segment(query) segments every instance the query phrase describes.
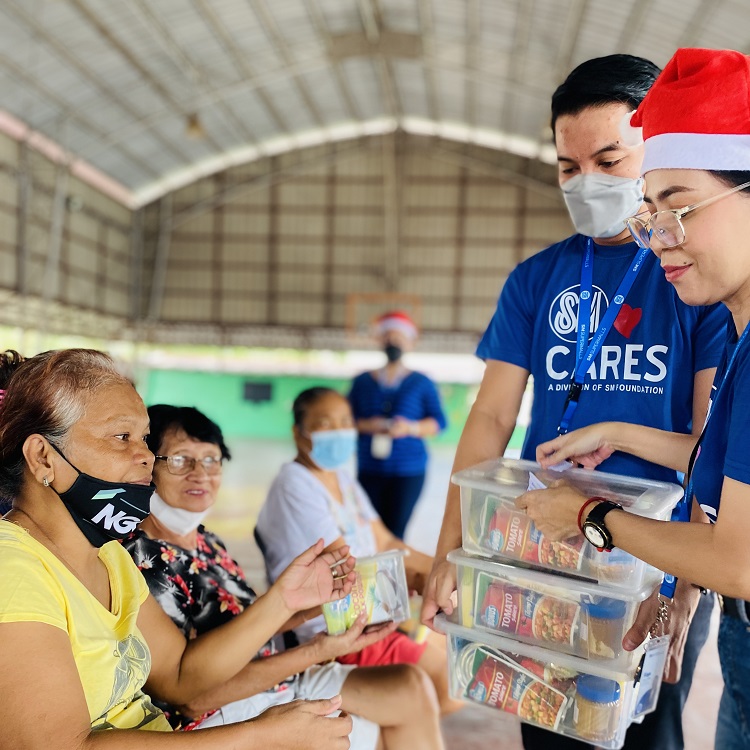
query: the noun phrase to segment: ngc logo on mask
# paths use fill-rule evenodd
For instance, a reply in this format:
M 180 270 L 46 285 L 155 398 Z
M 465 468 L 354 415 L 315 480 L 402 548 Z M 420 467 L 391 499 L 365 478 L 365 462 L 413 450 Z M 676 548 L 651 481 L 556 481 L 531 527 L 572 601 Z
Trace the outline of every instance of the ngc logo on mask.
M 580 284 L 576 284 L 560 293 L 551 304 L 549 314 L 549 322 L 551 328 L 558 338 L 566 342 L 575 343 L 577 339 L 578 323 L 578 312 L 580 303 L 579 294 Z M 589 337 L 593 336 L 598 327 L 601 320 L 608 307 L 609 302 L 607 296 L 601 288 L 593 285 L 591 303 L 591 310 L 589 330 Z
M 139 517 L 128 515 L 122 510 L 117 510 L 110 502 L 101 509 L 102 510 L 91 519 L 93 524 L 100 524 L 109 531 L 114 530 L 116 533 L 125 535 L 133 532 L 141 520 Z

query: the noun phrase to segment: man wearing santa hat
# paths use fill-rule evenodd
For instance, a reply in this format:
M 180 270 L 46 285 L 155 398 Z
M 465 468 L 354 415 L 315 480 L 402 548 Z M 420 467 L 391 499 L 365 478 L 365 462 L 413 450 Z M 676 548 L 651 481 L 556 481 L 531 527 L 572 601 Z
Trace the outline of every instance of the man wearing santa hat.
M 534 400 L 522 457 L 534 460 L 538 445 L 560 433 L 604 420 L 629 421 L 658 429 L 688 433 L 699 430 L 705 418 L 711 383 L 721 355 L 726 313 L 720 306 L 689 307 L 681 302 L 650 250 L 635 245 L 624 221 L 643 210 L 642 147 L 633 131 L 621 132 L 622 121 L 640 104 L 659 72 L 654 63 L 628 55 L 613 55 L 584 62 L 558 88 L 552 97 L 552 125 L 558 157 L 560 187 L 577 233 L 526 260 L 511 273 L 503 288 L 496 311 L 476 351 L 487 363 L 484 379 L 460 441 L 454 466 L 455 471 L 504 454 L 530 374 L 533 378 Z M 681 652 L 693 610 L 698 607 L 684 651 L 681 680 L 675 685 L 664 685 L 656 712 L 628 731 L 626 748 L 683 748 L 681 716 L 698 654 L 707 636 L 713 600 L 682 582 L 689 590 L 671 616 L 674 643 L 668 676 L 673 681 L 679 676 Z M 429 624 L 439 608 L 451 612 L 456 575 L 444 556 L 462 543 L 458 488 L 451 487 L 432 574 L 425 592 L 423 619 Z M 657 480 L 679 482 L 675 469 L 617 452 L 600 463 L 603 471 Z M 524 724 L 522 730 L 525 749 L 586 747 L 581 743 Z M 626 636 L 626 648 L 633 649 L 642 642 L 655 618 L 656 597 L 642 607 L 635 627 Z
M 427 454 L 424 438 L 434 435 L 447 426 L 436 385 L 425 375 L 408 369 L 402 362 L 403 354 L 413 348 L 418 335 L 417 326 L 407 312 L 396 310 L 381 315 L 375 322 L 375 333 L 388 360 L 382 368 L 359 375 L 354 381 L 349 397 L 359 433 L 358 456 L 358 478 L 385 524 L 397 537 L 402 538 L 425 481 Z

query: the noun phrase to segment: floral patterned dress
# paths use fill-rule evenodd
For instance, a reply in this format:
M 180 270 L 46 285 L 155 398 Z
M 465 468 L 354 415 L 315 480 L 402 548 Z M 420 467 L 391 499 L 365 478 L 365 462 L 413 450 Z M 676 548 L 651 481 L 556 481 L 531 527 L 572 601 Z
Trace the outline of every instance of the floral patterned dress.
M 186 637 L 192 639 L 229 621 L 253 603 L 258 597 L 247 583 L 242 569 L 229 555 L 222 541 L 201 525 L 197 530 L 196 550 L 188 550 L 163 540 L 151 539 L 139 530 L 130 535 L 123 543 L 145 578 L 152 595 Z M 180 715 L 174 707 L 157 703 L 166 713 L 174 728 L 191 729 L 206 717 L 204 716 L 192 721 Z M 255 658 L 271 656 L 283 650 L 283 638 L 277 635 L 262 647 Z M 291 679 L 274 687 L 273 691 L 286 690 Z

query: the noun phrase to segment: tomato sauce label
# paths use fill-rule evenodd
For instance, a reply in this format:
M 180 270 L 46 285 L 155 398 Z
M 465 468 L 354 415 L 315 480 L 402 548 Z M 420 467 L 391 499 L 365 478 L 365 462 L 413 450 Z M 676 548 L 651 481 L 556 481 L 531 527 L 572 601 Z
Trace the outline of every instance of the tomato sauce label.
M 533 677 L 524 671 L 514 667 L 511 662 L 505 662 L 491 655 L 485 655 L 479 651 L 475 660 L 474 675 L 466 689 L 466 695 L 469 699 L 518 716 L 524 720 L 550 728 L 556 728 L 564 712 L 567 700 L 565 695 Z
M 584 540 L 582 536 L 569 540 L 557 542 L 549 542 L 539 531 L 526 514 L 518 511 L 512 506 L 492 496 L 487 496 L 484 512 L 484 536 L 482 544 L 491 552 L 534 564 L 541 564 L 547 567 L 565 570 L 579 570 L 582 564 Z
M 488 586 L 477 613 L 481 624 L 486 627 L 532 640 L 572 645 L 581 610 L 577 604 L 499 581 L 493 581 Z

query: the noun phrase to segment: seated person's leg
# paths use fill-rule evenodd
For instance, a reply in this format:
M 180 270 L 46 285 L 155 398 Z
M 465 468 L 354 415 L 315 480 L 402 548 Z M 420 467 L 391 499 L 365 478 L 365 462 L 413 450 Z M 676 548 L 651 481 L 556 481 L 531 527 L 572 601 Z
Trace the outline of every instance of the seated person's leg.
M 310 699 L 330 696 L 337 686 L 342 697 L 344 710 L 380 726 L 383 743 L 389 750 L 442 750 L 444 746 L 440 729 L 440 709 L 432 682 L 424 671 L 413 665 L 397 665 L 381 667 L 355 667 L 333 664 L 307 670 L 300 680 L 300 696 Z M 361 749 L 352 742 L 352 750 Z M 337 668 L 326 672 L 328 666 Z M 341 680 L 339 688 L 336 680 Z M 364 727 L 361 734 L 367 733 Z

